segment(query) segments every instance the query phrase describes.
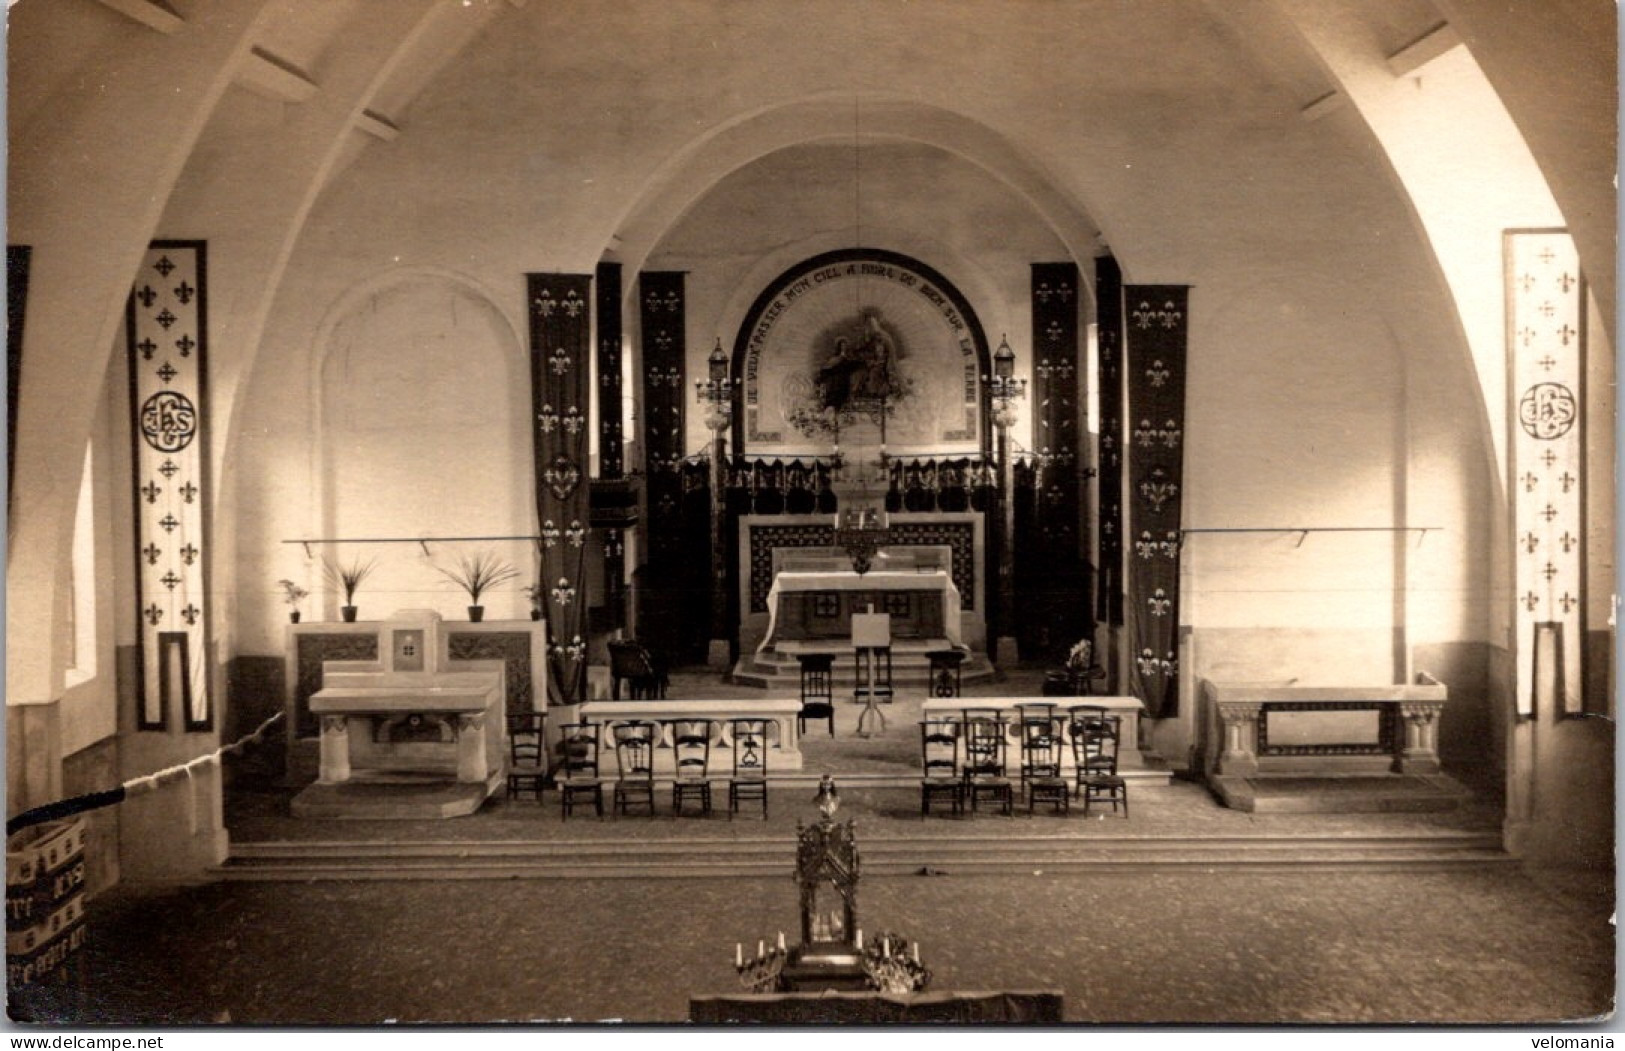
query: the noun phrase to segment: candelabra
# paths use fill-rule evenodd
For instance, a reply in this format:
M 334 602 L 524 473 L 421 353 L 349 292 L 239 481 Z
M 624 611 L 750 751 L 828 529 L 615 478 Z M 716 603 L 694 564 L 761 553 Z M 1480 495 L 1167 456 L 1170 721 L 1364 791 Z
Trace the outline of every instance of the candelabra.
M 736 943 L 736 960 L 735 969 L 742 986 L 752 993 L 766 993 L 780 990 L 782 972 L 788 956 L 783 933 L 779 932 L 776 946 L 769 948 L 764 941 L 759 940 L 755 956 L 746 959 L 742 944 Z
M 707 360 L 708 378 L 695 382 L 697 401 L 705 410 L 704 422 L 709 429 L 716 433 L 720 443 L 722 433 L 731 421 L 732 402 L 736 381 L 728 375 L 728 360 L 718 338 Z
M 919 945 L 895 933 L 883 932 L 869 943 L 865 950 L 860 941 L 859 948 L 863 950 L 862 965 L 872 987 L 881 992 L 899 994 L 918 992 L 929 984 L 933 973 L 921 963 Z
M 729 630 L 726 621 L 726 545 L 723 531 L 725 518 L 725 434 L 731 422 L 733 395 L 738 382 L 728 375 L 729 364 L 719 338 L 707 359 L 708 379 L 696 381 L 696 397 L 705 412 L 704 423 L 715 435 L 710 474 L 711 501 L 710 530 L 712 579 L 708 663 L 714 667 L 727 668 L 730 655 Z
M 982 376 L 990 402 L 990 418 L 998 433 L 998 457 L 1000 465 L 1001 504 L 999 553 L 996 660 L 1001 664 L 1016 660 L 1014 629 L 1014 478 L 1009 441 L 1009 431 L 1016 421 L 1015 402 L 1025 397 L 1026 381 L 1014 377 L 1015 353 L 1002 336 L 1001 342 L 993 357 L 993 374 Z

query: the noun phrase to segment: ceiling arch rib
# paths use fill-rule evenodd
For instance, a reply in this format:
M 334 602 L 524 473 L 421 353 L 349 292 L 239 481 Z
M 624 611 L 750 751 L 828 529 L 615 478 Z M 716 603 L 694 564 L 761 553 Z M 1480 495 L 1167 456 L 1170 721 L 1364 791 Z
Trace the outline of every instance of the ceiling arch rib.
M 852 96 L 829 96 L 766 109 L 737 119 L 694 141 L 649 180 L 645 193 L 628 209 L 617 230 L 618 255 L 634 271 L 641 268 L 664 236 L 697 200 L 726 176 L 771 153 L 796 145 L 829 141 L 909 141 L 937 147 L 987 171 L 1027 202 L 1078 262 L 1094 257 L 1102 228 L 1084 207 L 1067 196 L 1047 173 L 998 133 L 961 115 L 913 101 L 877 98 L 858 103 L 856 120 Z

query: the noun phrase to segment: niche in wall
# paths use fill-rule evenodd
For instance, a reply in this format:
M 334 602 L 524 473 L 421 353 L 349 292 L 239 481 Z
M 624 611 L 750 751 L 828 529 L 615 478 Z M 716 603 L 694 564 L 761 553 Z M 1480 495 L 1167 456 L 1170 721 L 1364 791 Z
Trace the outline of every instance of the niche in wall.
M 320 361 L 319 463 L 322 492 L 322 537 L 517 536 L 535 533 L 528 422 L 529 374 L 519 337 L 506 317 L 481 292 L 447 276 L 417 273 L 357 298 L 327 331 Z M 357 596 L 363 619 L 382 617 L 400 608 L 430 608 L 461 618 L 467 598 L 433 569 L 487 547 L 519 568 L 524 575 L 483 600 L 490 618 L 525 617 L 528 606 L 517 589 L 532 578 L 535 546 L 525 541 L 434 545 L 428 555 L 416 544 L 334 545 L 321 552 L 340 560 L 377 558 L 377 568 Z M 334 602 L 322 614 L 332 617 Z

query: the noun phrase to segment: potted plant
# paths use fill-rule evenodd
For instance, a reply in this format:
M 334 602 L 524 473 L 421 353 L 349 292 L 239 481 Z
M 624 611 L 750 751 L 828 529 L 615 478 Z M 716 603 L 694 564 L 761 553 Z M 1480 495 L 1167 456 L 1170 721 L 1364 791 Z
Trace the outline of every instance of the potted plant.
M 531 603 L 530 617 L 532 621 L 541 621 L 543 614 L 543 598 L 545 591 L 541 583 L 533 583 L 525 586 L 522 590 Z
M 329 581 L 344 591 L 345 603 L 341 608 L 342 619 L 346 622 L 354 622 L 356 618 L 355 594 L 361 584 L 376 569 L 376 561 L 356 559 L 347 564 L 339 564 L 324 559 L 324 568 Z
M 468 608 L 469 620 L 476 623 L 482 621 L 484 608 L 480 603 L 481 595 L 498 585 L 519 577 L 519 571 L 489 551 L 484 551 L 472 556 L 460 556 L 456 568 L 435 567 L 437 571 L 458 585 L 468 594 L 470 602 Z
M 308 595 L 308 591 L 291 580 L 284 579 L 277 582 L 278 586 L 283 590 L 285 602 L 291 607 L 289 615 L 292 623 L 299 624 L 301 613 L 297 603 Z

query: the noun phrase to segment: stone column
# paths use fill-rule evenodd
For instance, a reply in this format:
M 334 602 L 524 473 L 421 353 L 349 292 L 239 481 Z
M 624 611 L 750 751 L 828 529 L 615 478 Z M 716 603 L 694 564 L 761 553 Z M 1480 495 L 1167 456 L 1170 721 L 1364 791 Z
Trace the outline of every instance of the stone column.
M 1443 702 L 1421 701 L 1406 701 L 1398 705 L 1404 728 L 1404 741 L 1396 766 L 1398 772 L 1408 774 L 1437 774 L 1441 768 L 1437 752 L 1438 719 L 1444 706 Z
M 485 712 L 469 714 L 460 714 L 457 718 L 457 780 L 462 783 L 482 783 L 486 780 L 488 772 L 485 736 Z
M 348 781 L 351 776 L 348 718 L 342 715 L 326 715 L 322 717 L 319 743 L 319 782 L 324 783 L 338 783 Z
M 1258 724 L 1262 706 L 1260 702 L 1222 702 L 1218 703 L 1218 712 L 1224 728 L 1224 746 L 1217 765 L 1217 773 L 1230 776 L 1255 776 L 1258 772 Z

